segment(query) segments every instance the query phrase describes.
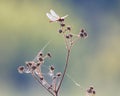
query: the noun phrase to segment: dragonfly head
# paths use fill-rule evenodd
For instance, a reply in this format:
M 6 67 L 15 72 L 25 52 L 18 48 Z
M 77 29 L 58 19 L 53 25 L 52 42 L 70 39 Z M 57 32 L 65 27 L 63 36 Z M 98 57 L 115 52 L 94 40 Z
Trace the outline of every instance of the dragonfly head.
M 65 20 L 62 18 L 60 18 L 56 21 L 63 22 Z

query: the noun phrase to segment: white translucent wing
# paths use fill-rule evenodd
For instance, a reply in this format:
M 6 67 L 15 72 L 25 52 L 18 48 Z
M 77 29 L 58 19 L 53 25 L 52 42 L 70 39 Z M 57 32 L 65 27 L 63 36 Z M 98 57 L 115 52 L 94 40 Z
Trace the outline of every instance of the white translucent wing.
M 63 19 L 69 16 L 67 15 L 64 16 L 60 18 Z
M 46 13 L 47 17 L 52 21 L 56 21 L 57 19 L 55 17 L 48 13 Z
M 50 12 L 52 15 L 58 19 L 61 18 L 54 12 L 55 11 L 51 9 Z

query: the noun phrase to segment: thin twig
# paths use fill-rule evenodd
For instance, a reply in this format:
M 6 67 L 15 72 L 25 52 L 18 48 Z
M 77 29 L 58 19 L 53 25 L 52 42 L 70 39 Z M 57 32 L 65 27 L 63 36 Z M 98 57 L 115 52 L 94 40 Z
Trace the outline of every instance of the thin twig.
M 41 83 L 39 79 L 34 75 L 32 75 L 35 80 L 41 85 L 44 87 L 42 88 L 44 88 L 53 96 L 55 96 L 53 92 L 51 91 Z
M 69 48 L 66 38 L 66 36 L 63 31 L 63 37 L 65 41 L 66 49 L 69 50 Z
M 70 55 L 70 49 L 69 51 L 68 49 L 67 54 L 66 62 L 63 74 L 60 82 L 56 91 L 58 93 L 60 88 L 62 84 L 62 82 L 64 78 L 67 68 Z
M 70 51 L 73 46 L 73 45 L 77 44 L 76 43 L 79 39 L 80 38 L 76 38 L 72 43 L 70 46 Z

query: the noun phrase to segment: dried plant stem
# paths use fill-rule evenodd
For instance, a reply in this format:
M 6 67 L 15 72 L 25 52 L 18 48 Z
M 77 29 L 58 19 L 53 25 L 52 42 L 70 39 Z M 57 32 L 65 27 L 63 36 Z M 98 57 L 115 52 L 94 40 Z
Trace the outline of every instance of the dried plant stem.
M 57 95 L 59 91 L 63 81 L 67 68 L 70 55 L 70 51 L 72 50 L 68 49 L 67 54 L 66 62 L 63 74 L 59 84 L 57 89 L 56 91 Z
M 56 90 L 55 92 L 55 96 L 58 96 L 58 92 Z
M 53 96 L 57 96 L 55 94 L 42 84 L 38 78 L 33 74 L 34 75 L 32 75 L 35 80 L 41 85 L 44 87 L 42 88 L 44 88 Z
M 69 50 L 69 48 L 66 38 L 66 36 L 63 32 L 63 36 L 65 41 L 66 49 Z

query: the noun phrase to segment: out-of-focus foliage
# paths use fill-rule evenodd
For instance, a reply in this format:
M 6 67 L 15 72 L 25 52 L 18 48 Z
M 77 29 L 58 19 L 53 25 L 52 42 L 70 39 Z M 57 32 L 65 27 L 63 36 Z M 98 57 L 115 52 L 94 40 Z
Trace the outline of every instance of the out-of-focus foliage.
M 49 19 L 44 15 L 51 9 L 55 10 L 61 16 L 68 14 L 69 16 L 65 21 L 72 25 L 72 30 L 77 34 L 83 27 L 87 31 L 89 35 L 87 39 L 83 40 L 80 40 L 72 50 L 72 53 L 70 59 L 70 63 L 68 69 L 68 73 L 72 78 L 80 83 L 81 87 L 77 87 L 66 75 L 61 91 L 61 96 L 84 96 L 86 88 L 90 85 L 94 86 L 97 92 L 97 96 L 115 96 L 113 95 L 120 96 L 120 86 L 119 88 L 120 80 L 120 62 L 119 64 L 120 56 L 120 43 L 119 45 L 120 37 L 120 11 L 119 13 L 120 5 L 120 0 L 91 0 L 93 1 L 85 0 L 1 0 L 0 3 L 0 92 L 1 96 L 35 96 L 33 95 L 40 96 L 48 96 L 44 90 L 35 82 L 31 76 L 26 75 L 22 75 L 17 72 L 17 66 L 24 64 L 24 62 L 28 60 L 32 60 L 39 50 L 49 41 L 52 41 L 45 50 L 45 52 L 49 51 L 53 54 L 53 58 L 51 60 L 47 61 L 47 65 L 54 63 L 58 71 L 62 71 L 63 69 L 65 58 L 65 49 L 64 42 L 60 35 L 57 33 L 59 26 L 55 23 L 49 23 Z

